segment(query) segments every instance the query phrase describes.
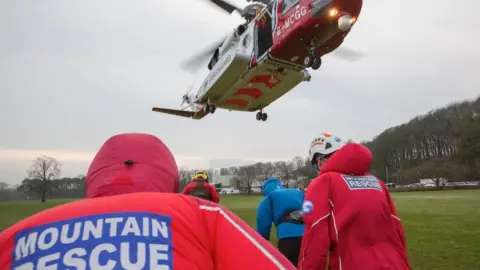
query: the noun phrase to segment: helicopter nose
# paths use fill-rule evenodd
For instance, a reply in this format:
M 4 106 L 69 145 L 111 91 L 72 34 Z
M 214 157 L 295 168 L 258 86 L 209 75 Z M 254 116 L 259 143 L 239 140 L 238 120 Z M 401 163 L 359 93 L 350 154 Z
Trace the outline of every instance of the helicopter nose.
M 344 32 L 349 30 L 352 24 L 353 20 L 352 16 L 346 14 L 341 16 L 340 16 L 338 20 L 338 26 L 339 30 L 343 31 Z

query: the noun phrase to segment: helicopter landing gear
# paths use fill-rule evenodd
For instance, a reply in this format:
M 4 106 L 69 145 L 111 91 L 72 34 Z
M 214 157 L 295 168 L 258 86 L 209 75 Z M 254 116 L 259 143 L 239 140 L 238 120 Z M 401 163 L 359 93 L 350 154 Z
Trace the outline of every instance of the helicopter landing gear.
M 259 121 L 266 121 L 268 117 L 267 113 L 262 113 L 264 112 L 261 111 L 257 112 L 256 117 L 256 119 Z
M 319 69 L 322 63 L 320 56 L 316 56 L 315 53 L 315 40 L 311 40 L 310 43 L 308 51 L 310 52 L 308 54 L 304 59 L 303 63 L 306 69 L 310 67 L 314 70 L 315 70 Z
M 311 66 L 313 70 L 318 70 L 320 67 L 322 63 L 322 61 L 320 57 L 316 56 L 313 59 Z
M 213 104 L 207 104 L 204 108 L 205 113 L 209 113 L 214 114 L 216 110 L 216 106 Z
M 307 56 L 306 56 L 303 62 L 303 63 L 306 68 L 310 67 L 314 70 L 315 70 L 319 69 L 322 63 L 322 61 L 320 57 L 319 56 L 309 55 Z
M 307 55 L 304 60 L 303 63 L 306 68 L 311 67 L 311 66 L 313 62 L 313 57 L 309 55 Z

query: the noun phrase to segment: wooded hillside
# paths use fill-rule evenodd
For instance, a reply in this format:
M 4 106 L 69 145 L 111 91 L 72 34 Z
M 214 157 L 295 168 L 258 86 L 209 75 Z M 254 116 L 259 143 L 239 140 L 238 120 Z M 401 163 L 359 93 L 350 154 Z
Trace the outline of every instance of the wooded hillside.
M 434 110 L 425 115 L 419 116 L 404 124 L 387 129 L 371 141 L 363 143 L 373 152 L 374 160 L 371 168 L 371 172 L 386 180 L 388 171 L 389 182 L 396 182 L 400 184 L 407 184 L 417 182 L 419 178 L 437 178 L 444 177 L 452 181 L 459 181 L 480 180 L 480 97 L 473 101 L 466 101 L 452 104 L 443 108 Z

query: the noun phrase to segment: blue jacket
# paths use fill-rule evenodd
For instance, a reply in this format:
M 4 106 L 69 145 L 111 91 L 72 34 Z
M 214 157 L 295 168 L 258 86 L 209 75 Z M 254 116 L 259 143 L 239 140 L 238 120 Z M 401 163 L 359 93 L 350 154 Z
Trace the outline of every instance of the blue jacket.
M 303 236 L 304 230 L 304 225 L 287 222 L 279 223 L 280 219 L 288 212 L 302 209 L 302 205 L 304 198 L 304 192 L 296 189 L 284 189 L 280 181 L 275 178 L 269 178 L 263 185 L 262 191 L 264 196 L 257 210 L 256 224 L 258 233 L 262 235 L 265 239 L 269 240 L 272 222 L 275 224 L 277 233 L 277 238 L 280 239 L 292 237 L 299 237 Z

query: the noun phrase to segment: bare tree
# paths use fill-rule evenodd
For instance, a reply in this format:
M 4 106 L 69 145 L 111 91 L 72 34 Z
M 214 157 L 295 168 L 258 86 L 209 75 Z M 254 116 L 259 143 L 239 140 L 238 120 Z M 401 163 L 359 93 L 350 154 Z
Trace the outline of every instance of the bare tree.
M 179 192 L 182 191 L 185 186 L 192 180 L 193 174 L 194 172 L 186 167 L 181 167 L 179 171 L 179 177 L 180 183 L 179 188 Z
M 275 162 L 275 166 L 277 171 L 280 173 L 282 178 L 286 180 L 292 180 L 289 178 L 293 177 L 293 173 L 294 169 L 293 163 L 288 161 L 289 162 L 283 161 L 278 161 L 280 162 Z
M 61 164 L 55 159 L 51 157 L 43 155 L 34 160 L 31 166 L 30 170 L 27 171 L 29 178 L 33 180 L 40 180 L 42 184 L 37 186 L 41 194 L 41 202 L 45 202 L 46 198 L 47 188 L 50 181 L 59 177 L 61 173 Z
M 262 172 L 265 176 L 266 180 L 267 179 L 271 177 L 272 177 L 275 171 L 275 167 L 273 163 L 271 162 L 265 162 L 267 163 L 263 163 L 263 168 Z
M 209 169 L 204 172 L 206 172 L 209 179 L 208 179 L 210 183 L 213 183 L 214 178 L 215 178 L 214 174 L 214 170 L 213 169 Z
M 10 199 L 10 196 L 8 188 L 8 184 L 3 182 L 0 182 L 0 201 L 5 201 Z
M 275 168 L 271 162 L 269 162 L 263 163 L 259 162 L 254 165 L 256 169 L 256 174 L 257 176 L 261 176 L 261 180 L 262 182 L 266 180 L 272 176 L 275 170 Z
M 1 182 L 0 183 L 0 192 L 2 192 L 7 189 L 9 185 L 7 183 Z
M 250 195 L 252 191 L 251 189 L 253 181 L 254 181 L 256 176 L 257 176 L 256 166 L 254 165 L 247 165 L 249 166 L 245 166 L 239 167 L 239 176 L 242 181 L 243 185 L 243 187 L 247 189 L 247 193 Z
M 291 164 L 292 162 L 292 168 L 294 177 L 296 180 L 300 177 L 303 176 L 301 171 L 302 169 L 305 165 L 305 160 L 304 158 L 300 156 L 297 156 L 293 158 Z
M 228 170 L 230 175 L 239 175 L 239 167 L 233 166 L 231 167 L 229 167 Z
M 434 182 L 436 187 L 441 187 L 447 184 L 443 181 L 447 181 L 451 173 L 451 168 L 449 163 L 442 162 L 442 160 L 438 158 L 433 158 L 426 162 L 422 166 L 418 168 L 418 176 L 430 179 Z

